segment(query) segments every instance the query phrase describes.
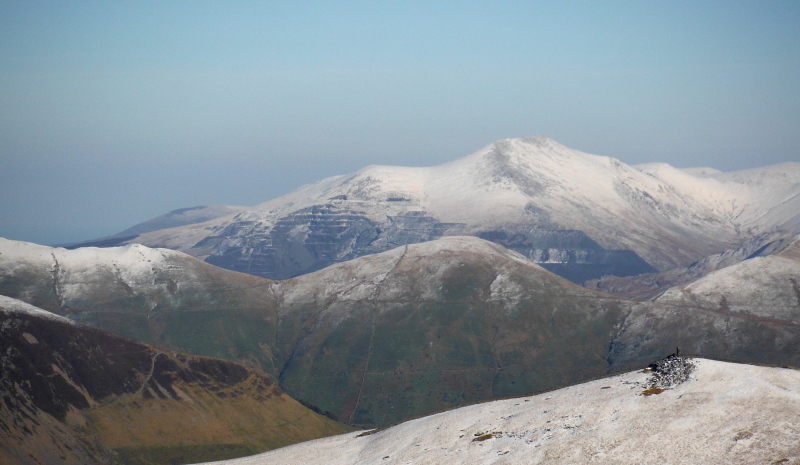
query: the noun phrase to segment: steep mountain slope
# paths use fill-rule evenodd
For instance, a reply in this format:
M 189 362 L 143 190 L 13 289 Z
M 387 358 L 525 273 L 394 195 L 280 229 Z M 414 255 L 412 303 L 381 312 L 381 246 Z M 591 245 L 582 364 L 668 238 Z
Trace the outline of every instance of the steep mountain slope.
M 718 358 L 765 363 L 800 365 L 800 263 L 800 240 L 794 236 L 791 241 L 784 241 L 779 253 L 755 257 L 713 272 L 687 285 L 671 288 L 653 302 L 636 305 L 626 319 L 620 332 L 612 343 L 609 360 L 613 368 L 620 369 L 639 363 L 672 347 L 679 346 L 688 353 L 695 353 Z
M 346 427 L 311 411 L 288 396 L 267 377 L 230 362 L 168 352 L 143 345 L 79 324 L 11 298 L 0 296 L 0 432 L 0 461 L 5 464 L 63 463 L 68 464 L 107 463 L 166 464 L 240 456 L 346 431 Z
M 574 464 L 597 463 L 620 464 L 707 463 L 800 463 L 800 432 L 796 426 L 800 414 L 800 372 L 795 370 L 732 364 L 703 359 L 693 359 L 695 367 L 688 380 L 656 395 L 642 395 L 651 375 L 643 372 L 632 372 L 531 397 L 504 400 L 475 405 L 415 420 L 369 435 L 354 433 L 303 443 L 256 456 L 226 461 L 220 465 L 297 464 L 460 464 Z

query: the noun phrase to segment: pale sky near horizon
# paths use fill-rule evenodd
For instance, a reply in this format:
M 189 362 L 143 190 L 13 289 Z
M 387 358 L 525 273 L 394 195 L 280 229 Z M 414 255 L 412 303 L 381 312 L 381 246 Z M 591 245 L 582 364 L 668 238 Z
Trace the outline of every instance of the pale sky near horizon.
M 20 1 L 0 0 L 0 237 L 50 244 L 85 240 L 112 234 L 176 208 L 207 204 L 255 205 L 324 177 L 352 172 L 369 164 L 420 166 L 442 163 L 470 153 L 498 139 L 543 134 L 581 151 L 615 157 L 627 163 L 666 162 L 678 167 L 709 166 L 726 171 L 800 160 L 800 1 L 714 1 L 390 2 Z

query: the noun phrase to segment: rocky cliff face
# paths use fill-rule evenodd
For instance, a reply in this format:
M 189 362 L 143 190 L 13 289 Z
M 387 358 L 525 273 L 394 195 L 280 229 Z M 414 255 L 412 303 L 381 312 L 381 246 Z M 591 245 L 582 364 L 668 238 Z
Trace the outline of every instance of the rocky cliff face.
M 311 411 L 288 396 L 269 378 L 235 363 L 159 350 L 82 325 L 8 297 L 0 296 L 0 399 L 0 429 L 3 439 L 0 445 L 0 458 L 4 464 L 33 464 L 50 463 L 167 464 L 235 457 L 345 431 L 345 427 Z
M 340 201 L 303 209 L 285 216 L 268 225 L 252 220 L 233 221 L 216 235 L 207 237 L 196 244 L 196 248 L 213 250 L 205 261 L 221 267 L 274 279 L 284 279 L 321 269 L 332 264 L 362 256 L 385 251 L 404 244 L 423 242 L 433 240 L 443 236 L 445 232 L 456 230 L 464 225 L 441 223 L 419 211 L 403 212 L 395 216 L 387 216 L 384 221 L 376 221 L 370 218 L 365 211 L 351 207 Z

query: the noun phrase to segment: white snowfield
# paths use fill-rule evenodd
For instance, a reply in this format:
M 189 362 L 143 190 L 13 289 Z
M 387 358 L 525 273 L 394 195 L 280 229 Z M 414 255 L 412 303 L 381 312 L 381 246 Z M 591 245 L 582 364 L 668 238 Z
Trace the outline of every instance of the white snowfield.
M 800 227 L 800 162 L 724 174 L 710 169 L 678 169 L 666 164 L 630 166 L 611 157 L 592 155 L 571 149 L 543 136 L 501 140 L 465 157 L 439 166 L 420 168 L 385 166 L 370 166 L 350 175 L 329 178 L 254 207 L 249 211 L 199 224 L 153 232 L 136 239 L 145 245 L 165 245 L 203 258 L 208 251 L 192 247 L 205 237 L 220 234 L 228 225 L 239 224 L 240 234 L 268 230 L 279 219 L 305 208 L 332 203 L 357 211 L 376 221 L 387 221 L 386 217 L 411 212 L 423 212 L 444 223 L 464 223 L 466 232 L 517 226 L 581 230 L 606 249 L 631 249 L 660 270 L 687 265 L 699 259 L 737 245 L 751 236 L 780 227 Z
M 530 397 L 490 402 L 466 407 L 411 421 L 365 436 L 358 432 L 307 442 L 254 456 L 214 463 L 229 465 L 448 464 L 681 464 L 800 463 L 800 371 L 729 363 L 695 358 L 696 369 L 689 380 L 659 394 L 643 395 L 643 386 L 649 375 L 642 372 L 632 372 Z

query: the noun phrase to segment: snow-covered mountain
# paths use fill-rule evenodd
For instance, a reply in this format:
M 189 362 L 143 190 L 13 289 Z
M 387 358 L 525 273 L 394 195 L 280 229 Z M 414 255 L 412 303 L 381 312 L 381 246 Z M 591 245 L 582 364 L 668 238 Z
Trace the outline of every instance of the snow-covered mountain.
M 792 241 L 780 252 L 764 256 L 756 256 L 706 275 L 690 284 L 669 289 L 654 301 L 660 303 L 695 307 L 716 308 L 725 311 L 748 314 L 790 322 L 800 326 L 800 236 L 794 236 Z
M 353 433 L 307 442 L 259 455 L 216 463 L 223 465 L 300 464 L 304 465 L 371 464 L 552 464 L 775 463 L 800 463 L 800 432 L 797 427 L 800 414 L 800 370 L 734 364 L 702 359 L 692 359 L 693 369 L 685 381 L 659 392 L 660 388 L 651 389 L 653 373 L 637 371 L 537 395 L 478 404 L 422 418 L 369 434 Z
M 488 239 L 520 252 L 550 270 L 579 282 L 609 274 L 626 276 L 683 266 L 736 245 L 756 234 L 800 223 L 800 164 L 794 163 L 724 174 L 710 170 L 680 170 L 664 164 L 630 166 L 610 157 L 592 155 L 570 149 L 544 136 L 499 141 L 454 162 L 427 168 L 371 166 L 350 175 L 326 179 L 238 214 L 203 223 L 142 234 L 133 242 L 181 250 L 223 267 L 276 279 L 281 279 L 320 269 L 333 263 L 447 235 L 472 235 Z
M 0 292 L 7 286 L 14 286 L 19 295 L 2 292 L 59 314 L 69 314 L 74 306 L 82 310 L 134 306 L 142 313 L 154 312 L 177 305 L 222 304 L 232 296 L 225 288 L 226 281 L 237 280 L 242 288 L 247 284 L 263 285 L 268 282 L 249 275 L 227 272 L 201 263 L 186 254 L 168 249 L 156 249 L 136 244 L 110 248 L 85 247 L 71 250 L 0 238 Z
M 543 269 L 521 255 L 490 242 L 473 237 L 450 237 L 406 246 L 336 264 L 322 270 L 274 284 L 280 323 L 277 354 L 283 354 L 286 364 L 280 375 L 281 384 L 291 395 L 308 400 L 352 425 L 382 425 L 475 401 L 539 391 L 603 375 L 607 369 L 606 353 L 610 342 L 631 303 L 582 288 Z M 297 341 L 292 347 L 281 344 L 284 337 Z

